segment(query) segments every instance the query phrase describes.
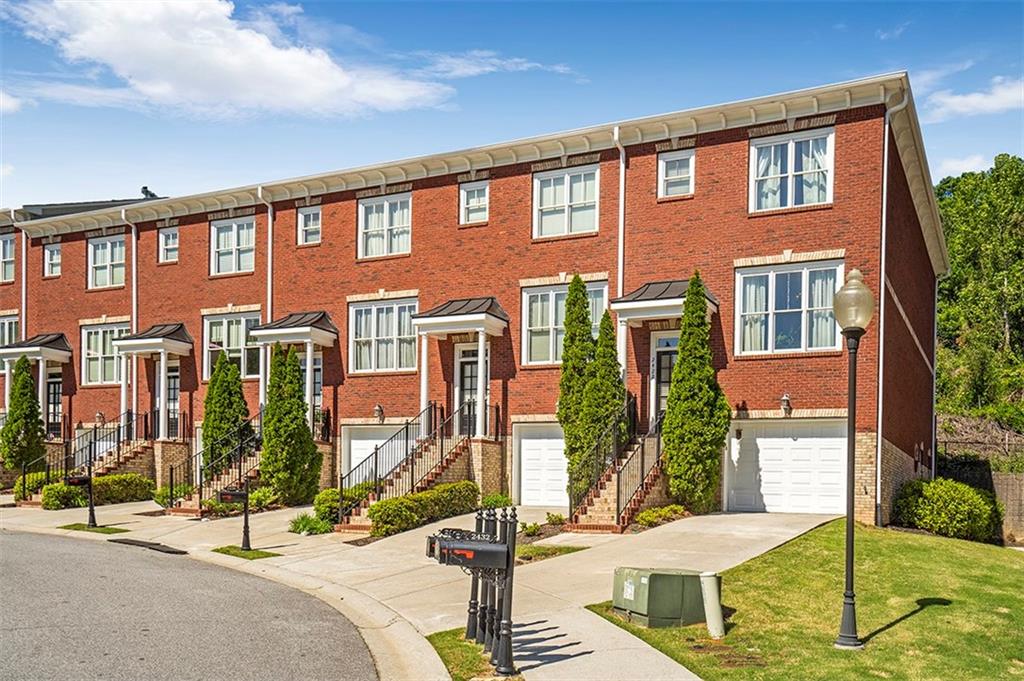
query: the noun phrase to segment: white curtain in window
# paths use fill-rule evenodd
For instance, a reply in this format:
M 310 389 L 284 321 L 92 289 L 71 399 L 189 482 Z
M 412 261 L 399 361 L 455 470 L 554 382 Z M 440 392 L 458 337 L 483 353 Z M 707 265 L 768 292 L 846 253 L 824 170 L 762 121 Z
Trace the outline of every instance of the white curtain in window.
M 832 299 L 836 289 L 836 269 L 825 270 L 811 271 L 809 275 L 808 292 L 809 301 L 808 324 L 808 347 L 813 348 L 836 347 L 836 325 L 832 308 Z
M 363 205 L 364 230 L 363 237 L 363 256 L 369 256 L 385 255 L 385 220 L 383 203 Z
M 794 201 L 795 205 L 821 203 L 827 201 L 827 137 L 822 137 L 809 140 L 803 140 L 796 143 L 795 170 L 799 175 L 796 184 Z
M 550 359 L 550 323 L 551 319 L 550 306 L 550 298 L 548 294 L 530 295 L 528 301 L 528 311 L 529 361 L 546 361 Z
M 761 351 L 767 351 L 768 323 L 767 307 L 768 279 L 767 275 L 744 277 L 742 281 L 742 350 L 754 352 Z
M 787 152 L 787 143 L 757 147 L 756 170 L 758 179 L 756 187 L 757 209 L 765 209 L 778 208 L 787 205 L 786 194 Z

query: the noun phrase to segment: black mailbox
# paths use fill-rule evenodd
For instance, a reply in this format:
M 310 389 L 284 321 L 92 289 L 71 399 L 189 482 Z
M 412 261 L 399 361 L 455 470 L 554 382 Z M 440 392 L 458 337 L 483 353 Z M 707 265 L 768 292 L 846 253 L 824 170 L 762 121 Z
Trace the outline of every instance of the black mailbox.
M 506 544 L 467 540 L 447 540 L 441 537 L 438 542 L 438 559 L 440 563 L 474 568 L 497 569 L 506 569 L 508 564 L 508 548 Z
M 248 496 L 246 491 L 239 489 L 227 488 L 219 491 L 218 496 L 220 503 L 242 503 L 246 501 Z
M 66 484 L 70 486 L 88 486 L 90 478 L 88 475 L 71 475 L 66 479 Z

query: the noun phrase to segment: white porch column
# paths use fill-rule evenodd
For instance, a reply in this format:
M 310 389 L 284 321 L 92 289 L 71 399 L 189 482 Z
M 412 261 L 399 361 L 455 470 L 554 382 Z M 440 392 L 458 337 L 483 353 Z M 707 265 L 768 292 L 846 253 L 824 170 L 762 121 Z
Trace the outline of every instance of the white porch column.
M 482 329 L 478 331 L 477 386 L 476 423 L 475 432 L 477 437 L 483 437 L 485 434 L 487 409 L 486 398 L 487 381 L 486 380 L 486 334 Z
M 44 430 L 45 431 L 47 424 L 46 395 L 47 360 L 41 357 L 38 363 L 39 378 L 37 387 L 39 404 Z
M 620 367 L 620 373 L 624 382 L 626 375 L 627 343 L 628 325 L 624 319 L 618 319 L 617 324 L 617 334 L 616 338 L 617 352 L 617 356 Z
M 429 400 L 428 399 L 428 335 L 422 332 L 419 334 L 420 352 L 420 410 L 421 412 L 427 408 Z
M 10 395 L 12 376 L 12 368 L 10 360 L 4 360 L 4 372 L 5 376 L 4 397 L 4 408 L 8 410 L 10 409 Z
M 167 397 L 168 387 L 168 354 L 167 350 L 161 350 L 159 357 L 159 395 L 160 399 L 159 410 L 159 432 L 161 440 L 167 440 L 168 418 L 168 401 Z
M 310 339 L 305 342 L 305 367 L 306 371 L 305 376 L 305 395 L 307 406 L 307 418 L 311 431 L 314 427 L 313 396 L 314 374 L 314 344 Z
M 259 397 L 258 397 L 260 408 L 264 407 L 266 403 L 267 388 L 269 372 L 269 354 L 270 346 L 264 345 L 259 349 Z
M 124 415 L 128 410 L 128 389 L 130 377 L 129 370 L 129 354 L 121 354 L 118 360 L 120 364 L 120 414 Z M 125 418 L 126 417 L 122 416 L 122 426 L 126 425 Z

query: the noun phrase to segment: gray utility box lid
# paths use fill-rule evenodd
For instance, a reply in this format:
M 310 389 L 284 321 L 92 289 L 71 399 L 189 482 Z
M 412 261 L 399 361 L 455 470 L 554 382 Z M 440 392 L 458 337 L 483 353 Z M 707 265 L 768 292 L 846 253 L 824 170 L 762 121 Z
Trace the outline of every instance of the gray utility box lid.
M 613 592 L 613 609 L 619 615 L 644 626 L 657 627 L 682 626 L 705 621 L 705 616 L 699 571 L 675 569 L 653 569 L 621 567 L 615 569 Z M 719 575 L 719 591 L 721 586 L 721 579 Z

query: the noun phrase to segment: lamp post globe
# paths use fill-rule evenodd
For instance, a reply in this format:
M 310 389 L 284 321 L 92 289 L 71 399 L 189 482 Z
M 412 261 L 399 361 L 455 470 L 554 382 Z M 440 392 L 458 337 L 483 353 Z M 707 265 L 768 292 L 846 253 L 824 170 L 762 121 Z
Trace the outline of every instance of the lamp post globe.
M 849 357 L 848 382 L 846 519 L 845 550 L 845 583 L 840 631 L 835 643 L 835 647 L 848 650 L 860 650 L 863 644 L 857 633 L 853 571 L 854 545 L 855 446 L 856 438 L 856 365 L 859 342 L 872 318 L 875 306 L 873 292 L 864 284 L 862 274 L 857 268 L 849 272 L 846 283 L 833 297 L 833 312 L 845 338 Z

